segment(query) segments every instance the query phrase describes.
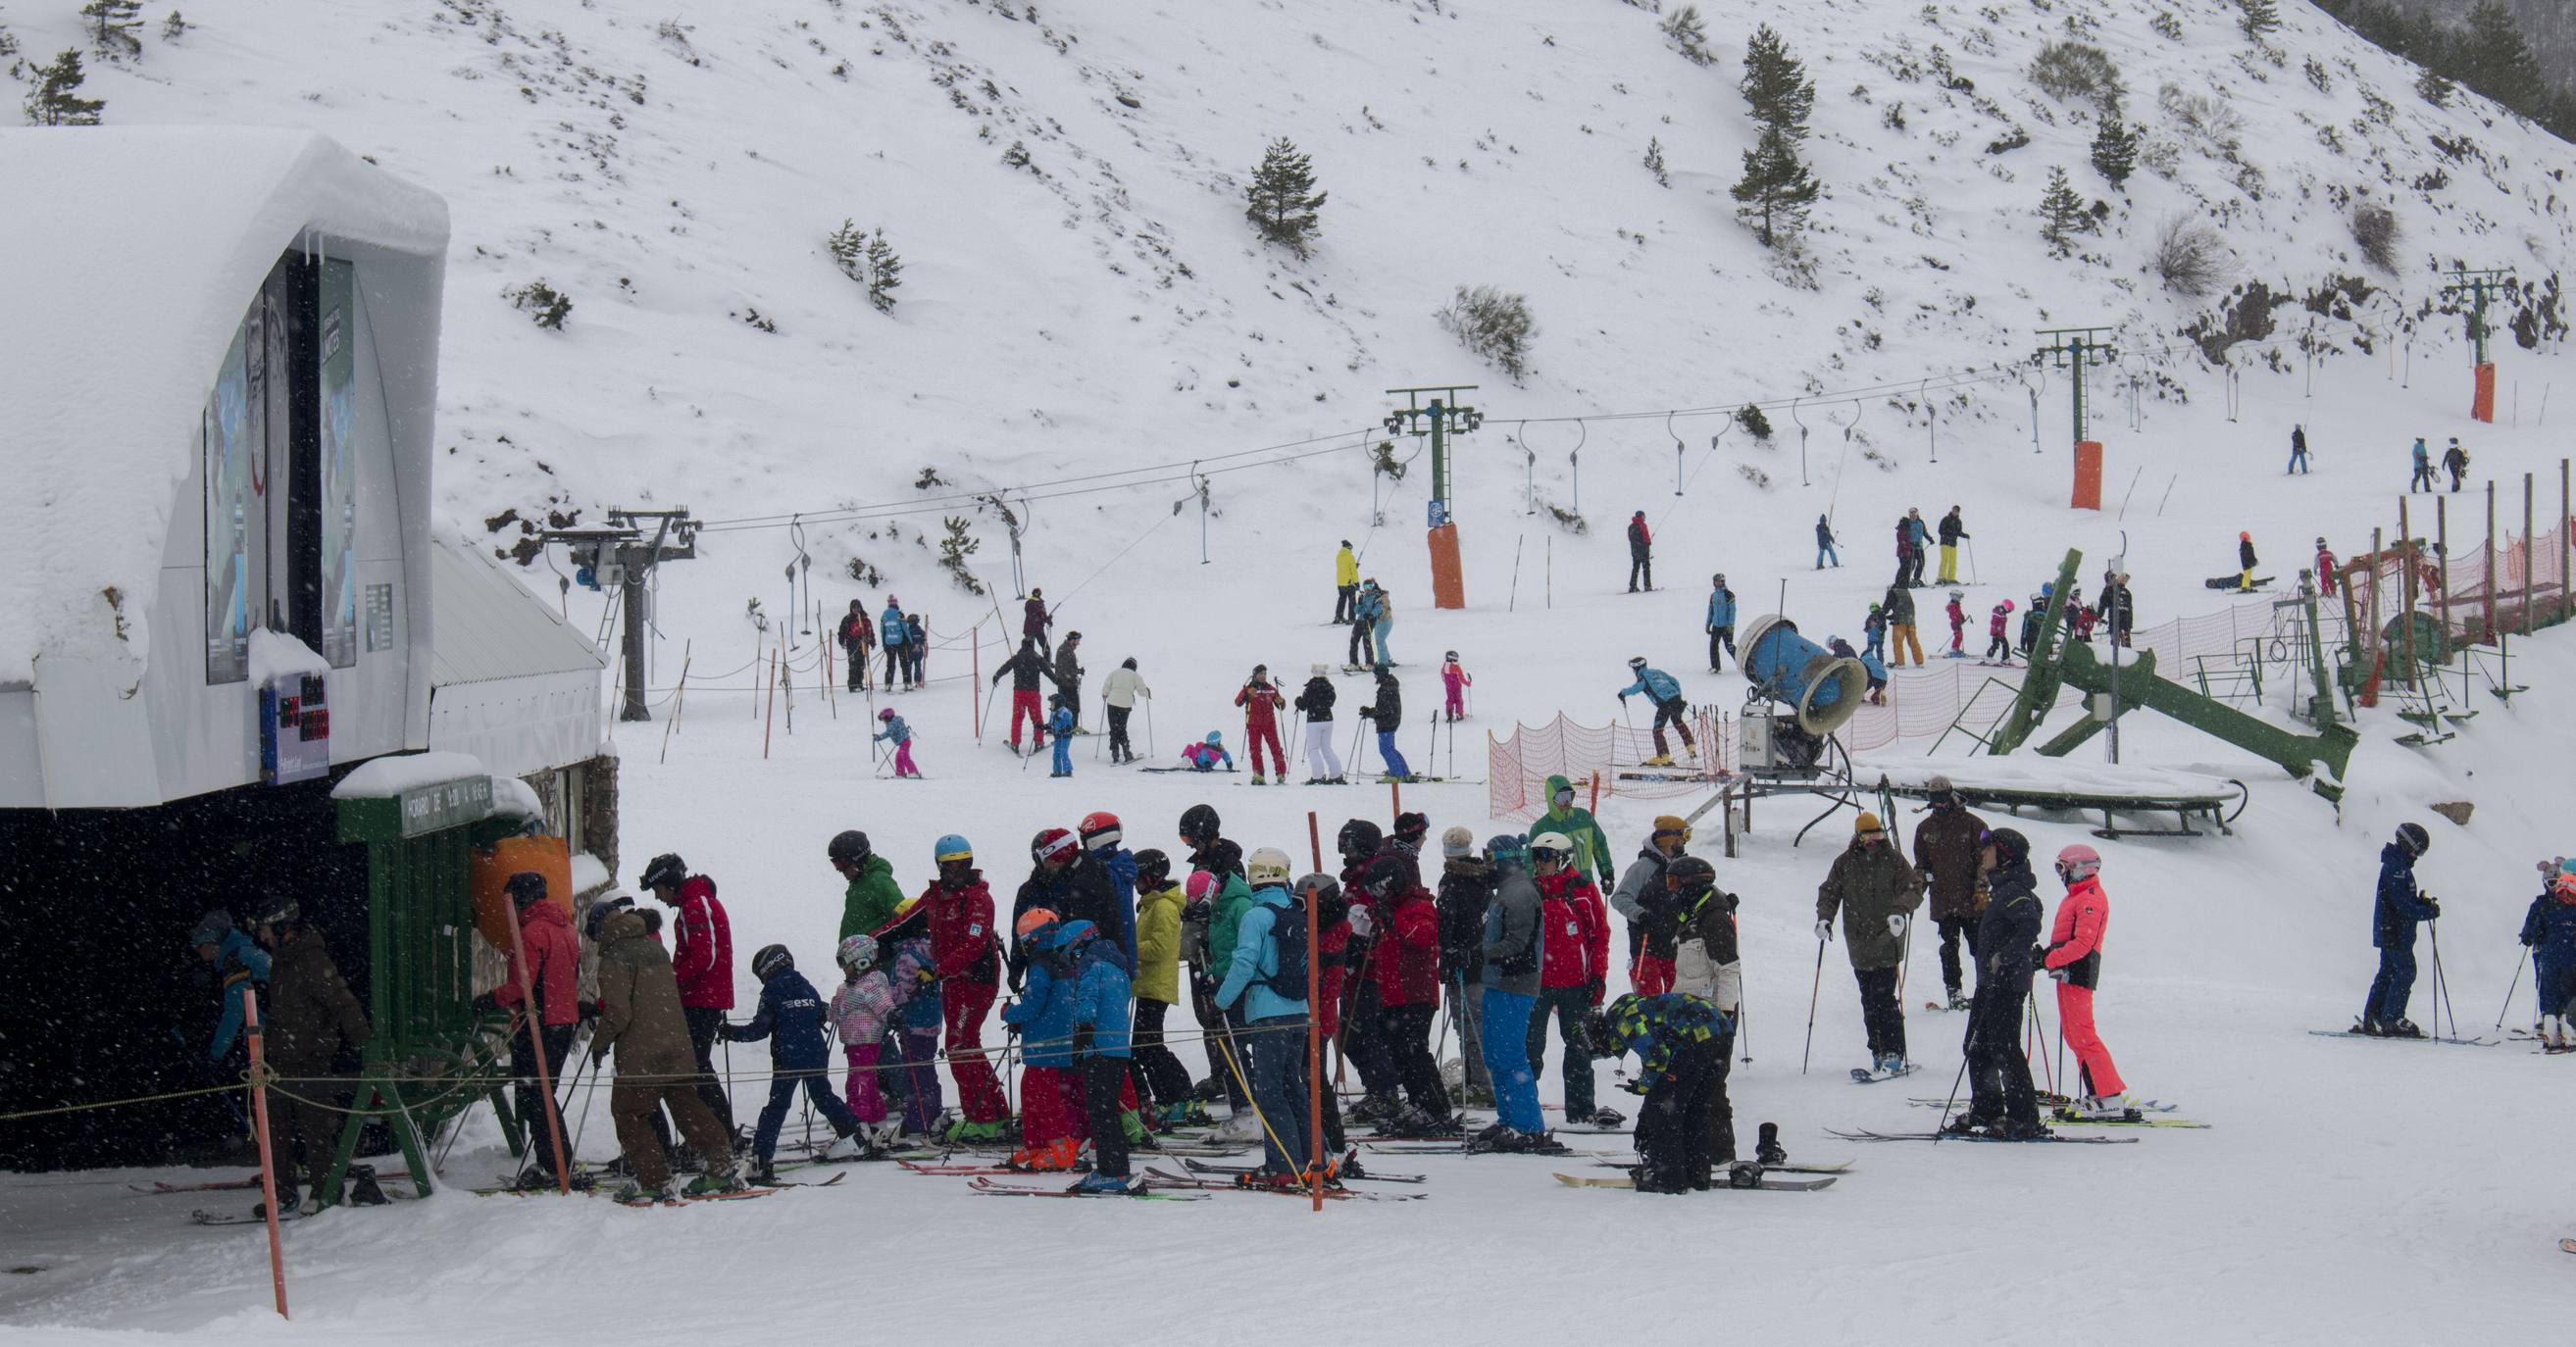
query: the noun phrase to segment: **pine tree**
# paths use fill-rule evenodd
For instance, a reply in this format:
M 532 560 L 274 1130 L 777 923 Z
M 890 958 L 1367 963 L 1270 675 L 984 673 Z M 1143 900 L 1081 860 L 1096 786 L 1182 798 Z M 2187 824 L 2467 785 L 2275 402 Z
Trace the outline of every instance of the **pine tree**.
M 1316 191 L 1310 160 L 1285 136 L 1270 144 L 1260 164 L 1253 171 L 1246 215 L 1265 241 L 1284 246 L 1301 259 L 1307 257 L 1319 229 L 1318 212 L 1327 195 Z
M 34 65 L 35 87 L 23 103 L 30 124 L 43 126 L 98 125 L 104 104 L 103 100 L 80 98 L 76 92 L 85 79 L 78 50 L 66 49 L 54 62 Z
M 2091 164 L 2115 187 L 2122 187 L 2134 169 L 2140 143 L 2135 128 L 2126 122 L 2119 102 L 2115 98 L 2106 106 L 2099 120 L 2099 127 L 2091 148 Z
M 2451 43 L 2453 73 L 2471 87 L 2518 113 L 2530 115 L 2542 110 L 2548 99 L 2548 84 L 2533 53 L 2509 9 L 2498 0 L 2481 0 L 2469 13 L 2464 29 Z
M 837 269 L 850 279 L 864 284 L 866 279 L 865 268 L 866 232 L 858 228 L 853 219 L 845 219 L 844 223 L 827 239 L 827 248 L 834 260 Z
M 89 0 L 78 12 L 87 22 L 93 44 L 103 57 L 111 61 L 127 56 L 140 56 L 141 43 L 135 32 L 143 25 L 139 13 L 141 0 Z
M 1753 225 L 1763 246 L 1774 246 L 1781 232 L 1794 229 L 1822 191 L 1798 153 L 1814 103 L 1814 86 L 1777 33 L 1766 24 L 1759 27 L 1748 43 L 1740 87 L 1753 118 L 1762 128 L 1753 147 L 1743 153 L 1744 175 L 1730 191 L 1739 204 L 1738 216 Z
M 1650 137 L 1650 143 L 1643 160 L 1644 165 L 1659 185 L 1669 187 L 1670 183 L 1663 153 L 1660 146 L 1659 137 Z
M 865 249 L 867 297 L 879 312 L 891 313 L 896 303 L 892 291 L 901 286 L 902 261 L 885 237 L 881 225 L 869 239 Z
M 2038 212 L 2043 220 L 2042 237 L 2047 241 L 2052 255 L 2062 259 L 2072 254 L 2075 233 L 2090 232 L 2093 222 L 2074 190 L 2063 167 L 2053 167 Z
M 2237 0 L 2240 11 L 2239 24 L 2249 40 L 2260 44 L 2266 36 L 2281 26 L 2276 0 Z
M 1706 48 L 1706 30 L 1696 5 L 1682 4 L 1661 24 L 1661 31 L 1676 44 L 1681 53 L 1694 64 L 1704 66 L 1711 65 L 1716 57 Z
M 1778 125 L 1765 125 L 1754 147 L 1743 152 L 1744 175 L 1732 189 L 1733 198 L 1739 202 L 1738 216 L 1753 225 L 1758 239 L 1766 248 L 1774 245 L 1779 233 L 1792 231 L 1802 222 L 1807 209 L 1822 193 L 1797 151 L 1792 135 Z

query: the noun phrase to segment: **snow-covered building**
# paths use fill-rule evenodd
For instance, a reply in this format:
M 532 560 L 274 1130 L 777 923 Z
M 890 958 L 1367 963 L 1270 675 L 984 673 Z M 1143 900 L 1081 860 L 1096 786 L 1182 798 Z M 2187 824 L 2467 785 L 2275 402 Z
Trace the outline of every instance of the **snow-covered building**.
M 512 803 L 547 799 L 553 826 L 612 858 L 597 652 L 489 562 L 433 541 L 430 500 L 447 211 L 443 201 L 312 132 L 172 127 L 0 130 L 0 400 L 0 810 L 0 911 L 17 935 L 0 950 L 0 1111 L 204 1085 L 214 993 L 192 984 L 187 932 L 213 908 L 241 917 L 278 896 L 295 897 L 374 1010 L 390 1053 L 460 1033 L 469 986 L 467 846 L 525 826 Z M 231 1129 L 223 1100 L 99 1113 L 86 1128 L 0 1129 L 0 1164 L 170 1152 Z M 334 785 L 371 759 L 437 748 L 476 754 L 486 774 L 448 801 L 334 801 Z

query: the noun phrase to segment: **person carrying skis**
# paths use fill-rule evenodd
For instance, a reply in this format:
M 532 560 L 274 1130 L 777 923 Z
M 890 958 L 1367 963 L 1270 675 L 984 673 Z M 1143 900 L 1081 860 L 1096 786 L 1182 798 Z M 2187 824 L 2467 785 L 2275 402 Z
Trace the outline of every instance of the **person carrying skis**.
M 1488 840 L 1486 854 L 1497 874 L 1495 897 L 1487 910 L 1480 950 L 1483 959 L 1481 1007 L 1485 1064 L 1496 1093 L 1499 1118 L 1467 1142 L 1468 1152 L 1549 1152 L 1563 1149 L 1547 1135 L 1526 1042 L 1541 981 L 1543 903 L 1529 872 L 1528 844 L 1519 835 L 1503 834 Z
M 1965 807 L 1965 801 L 1946 776 L 1935 775 L 1927 784 L 1930 816 L 1915 826 L 1912 858 L 1929 896 L 1930 915 L 1938 928 L 1940 961 L 1949 1010 L 1968 1010 L 1970 1003 L 1963 993 L 1963 971 L 1960 948 L 1964 940 L 1970 964 L 1977 958 L 1976 927 L 1981 910 L 1979 847 L 1988 825 Z
M 1335 566 L 1336 604 L 1333 619 L 1334 624 L 1347 624 L 1354 620 L 1353 612 L 1359 589 L 1358 561 L 1350 539 L 1343 539 L 1336 555 Z
M 1817 547 L 1817 557 L 1814 569 L 1823 570 L 1829 559 L 1834 567 L 1839 568 L 1840 564 L 1836 546 L 1836 538 L 1828 515 L 1820 514 L 1815 526 L 1815 536 Z
M 837 627 L 836 636 L 844 651 L 847 670 L 847 690 L 856 693 L 865 689 L 868 679 L 868 659 L 875 642 L 874 630 L 861 599 L 853 598 L 850 603 L 848 611 Z
M 219 1066 L 234 1055 L 233 1048 L 240 1042 L 244 1015 L 242 989 L 254 985 L 264 988 L 269 981 L 272 959 L 249 934 L 239 929 L 228 910 L 214 909 L 205 913 L 188 939 L 201 961 L 214 965 L 214 980 L 219 1000 L 219 1011 L 206 1058 Z
M 1014 754 L 1020 753 L 1021 726 L 1024 718 L 1034 729 L 1034 740 L 1029 752 L 1033 753 L 1046 746 L 1047 720 L 1041 708 L 1038 690 L 1040 678 L 1054 683 L 1057 675 L 1034 638 L 1024 637 L 1022 646 L 1012 657 L 1001 663 L 987 683 L 996 686 L 1005 675 L 1013 680 L 1010 720 L 1009 742 Z
M 854 935 L 842 941 L 835 955 L 845 977 L 828 1002 L 827 1016 L 841 1042 L 847 1068 L 843 1101 L 860 1128 L 859 1136 L 866 1150 L 888 1149 L 901 1131 L 901 1122 L 888 1124 L 888 1110 L 879 1079 L 883 1046 L 895 1013 L 895 986 L 888 970 L 879 966 L 879 942 L 871 935 Z
M 2294 424 L 2290 439 L 2290 458 L 2284 474 L 2308 474 L 2310 470 L 2308 444 L 2303 425 Z
M 1024 1065 L 1021 1078 L 1021 1144 L 1006 1163 L 1012 1169 L 1062 1172 L 1077 1167 L 1088 1128 L 1074 1048 L 1073 1021 L 1078 985 L 1068 952 L 1061 948 L 1060 937 L 1066 923 L 1051 909 L 1035 906 L 1015 917 L 1015 952 L 1025 960 L 1023 983 L 1016 998 L 1000 1012 L 1006 1031 L 1019 1037 Z
M 1305 1034 L 1299 1032 L 1307 1018 L 1305 915 L 1289 891 L 1289 857 L 1277 848 L 1263 847 L 1251 853 L 1242 883 L 1251 886 L 1225 949 L 1226 976 L 1214 995 L 1218 1005 L 1240 1018 L 1248 1051 L 1254 1110 L 1265 1147 L 1265 1164 L 1245 1178 L 1245 1186 L 1294 1186 L 1306 1180 L 1308 1095 Z
M 1692 833 L 1687 822 L 1675 815 L 1655 817 L 1650 835 L 1634 860 L 1618 875 L 1609 903 L 1627 922 L 1630 984 L 1639 994 L 1651 996 L 1672 989 L 1676 914 L 1666 879 L 1672 862 L 1682 856 Z
M 1902 586 L 1891 586 L 1882 600 L 1890 639 L 1891 658 L 1889 662 L 1901 668 L 1910 649 L 1916 667 L 1924 664 L 1923 650 L 1917 634 L 1916 607 L 1909 588 Z
M 1533 835 L 1550 832 L 1565 834 L 1574 844 L 1574 860 L 1577 870 L 1599 882 L 1610 882 L 1616 863 L 1606 838 L 1606 832 L 1588 809 L 1577 805 L 1575 788 L 1569 778 L 1560 773 L 1548 777 L 1545 786 L 1548 808 L 1532 823 Z
M 608 1104 L 619 1143 L 633 1179 L 622 1195 L 627 1200 L 675 1198 L 670 1155 L 654 1131 L 657 1115 L 665 1109 L 688 1145 L 704 1160 L 704 1172 L 688 1186 L 691 1194 L 741 1190 L 729 1130 L 704 1097 L 708 1085 L 696 1064 L 704 1061 L 670 957 L 650 934 L 645 912 L 617 911 L 603 923 L 598 968 L 600 1012 L 593 1026 L 590 1053 L 594 1073 L 614 1051 L 617 1060 Z
M 2336 595 L 2336 577 L 2338 564 L 2324 537 L 2320 535 L 2316 540 L 2316 548 L 2313 574 L 2321 597 L 2331 598 Z
M 964 1116 L 945 1139 L 951 1144 L 991 1143 L 1001 1139 L 1008 1106 L 993 1066 L 983 1051 L 980 1037 L 986 1016 L 998 994 L 1002 974 L 1001 941 L 996 929 L 993 899 L 967 838 L 950 833 L 939 838 L 933 850 L 939 874 L 921 894 L 921 906 L 928 911 L 931 966 L 945 1023 L 946 1054 Z
M 889 594 L 886 606 L 880 618 L 878 631 L 885 662 L 884 684 L 887 691 L 894 692 L 899 679 L 905 671 L 903 646 L 908 638 L 908 627 L 897 596 Z
M 1471 1106 L 1492 1106 L 1493 1085 L 1484 1063 L 1481 1013 L 1482 935 L 1485 913 L 1492 901 L 1496 878 L 1492 864 L 1476 854 L 1472 833 L 1463 826 L 1452 826 L 1442 833 L 1443 864 L 1435 900 L 1441 940 L 1441 983 L 1450 996 L 1451 1016 L 1460 1033 L 1463 1102 Z
M 2054 867 L 2067 892 L 2059 904 L 2041 965 L 2057 983 L 2059 1021 L 2065 1045 L 2075 1053 L 2086 1089 L 2071 1111 L 2085 1120 L 2122 1119 L 2132 1116 L 2121 1078 L 2094 1024 L 2093 1003 L 2100 976 L 2103 939 L 2108 923 L 2108 900 L 2099 881 L 2100 855 L 2088 845 L 2074 844 L 2061 850 Z
M 1170 879 L 1171 861 L 1165 852 L 1151 848 L 1135 853 L 1137 905 L 1137 961 L 1133 979 L 1135 1006 L 1132 1030 L 1133 1052 L 1144 1098 L 1153 1104 L 1159 1124 L 1165 1127 L 1206 1121 L 1205 1109 L 1191 1098 L 1191 1081 L 1186 1069 L 1164 1041 L 1166 1016 L 1179 1001 L 1179 962 L 1186 897 L 1181 886 Z
M 1316 663 L 1311 666 L 1309 679 L 1294 701 L 1294 708 L 1304 715 L 1306 723 L 1305 751 L 1310 773 L 1307 783 L 1340 782 L 1344 779 L 1344 767 L 1332 742 L 1334 729 L 1333 709 L 1339 694 L 1324 663 Z
M 1954 504 L 1937 526 L 1940 555 L 1937 583 L 1948 585 L 1957 584 L 1957 555 L 1959 542 L 1971 536 L 1964 526 L 1961 506 Z
M 2547 1049 L 2560 1052 L 2576 1047 L 2576 967 L 2576 875 L 2544 864 L 2544 870 L 2551 872 L 2542 893 L 2534 899 L 2520 933 L 2520 943 L 2532 949 L 2540 1017 L 2534 1029 Z
M 1585 1023 L 1589 1013 L 1604 1004 L 1608 947 L 1606 907 L 1596 886 L 1575 867 L 1573 842 L 1562 834 L 1550 832 L 1534 836 L 1528 848 L 1542 902 L 1541 984 L 1528 1031 L 1528 1058 L 1533 1075 L 1542 1071 L 1548 1023 L 1553 1016 L 1564 1053 L 1560 1075 L 1568 1122 L 1594 1122 L 1601 1126 L 1616 1126 L 1621 1118 L 1600 1116 L 1594 1105 L 1594 1081 Z
M 1454 649 L 1445 652 L 1440 675 L 1444 691 L 1444 711 L 1447 719 L 1454 724 L 1465 715 L 1465 689 L 1473 684 L 1472 676 L 1459 664 L 1459 656 Z
M 1964 592 L 1955 588 L 1949 591 L 1946 613 L 1951 629 L 1951 643 L 1945 658 L 1965 658 L 1963 645 L 1965 628 L 1968 620 L 1963 604 Z
M 1128 763 L 1137 760 L 1129 735 L 1129 720 L 1139 697 L 1150 700 L 1152 694 L 1138 672 L 1138 661 L 1131 655 L 1104 679 L 1100 697 L 1106 709 L 1109 734 L 1109 749 L 1112 763 Z
M 1058 647 L 1053 662 L 1056 686 L 1066 708 L 1071 711 L 1076 734 L 1081 732 L 1080 685 L 1085 670 L 1079 662 L 1080 631 L 1070 631 Z
M 912 734 L 904 720 L 890 707 L 879 710 L 878 718 L 884 727 L 881 732 L 872 736 L 872 742 L 891 742 L 894 746 L 894 765 L 896 779 L 920 779 L 921 775 L 911 757 Z
M 519 948 L 509 962 L 509 974 L 491 996 L 493 1006 L 515 1012 L 511 1051 L 518 1119 L 530 1130 L 532 1165 L 521 1186 L 551 1186 L 556 1182 L 555 1153 L 550 1144 L 535 1144 L 544 1133 L 540 1108 L 555 1108 L 555 1100 L 539 1086 L 534 1064 L 542 1057 L 545 1082 L 561 1084 L 563 1066 L 579 1024 L 579 942 L 563 904 L 549 901 L 546 878 L 531 870 L 511 874 L 503 885 L 519 927 Z
M 753 970 L 763 988 L 753 1019 L 742 1025 L 726 1024 L 720 1029 L 726 1042 L 770 1041 L 772 1076 L 768 1100 L 759 1115 L 754 1136 L 752 1181 L 764 1186 L 775 1183 L 774 1157 L 783 1122 L 800 1088 L 833 1129 L 836 1138 L 817 1158 L 827 1161 L 854 1159 L 859 1155 L 858 1120 L 829 1086 L 824 1033 L 824 1004 L 817 990 L 794 968 L 792 956 L 782 944 L 763 947 L 752 959 Z
M 1884 605 L 1880 603 L 1871 603 L 1863 624 L 1864 638 L 1863 649 L 1884 660 L 1888 622 Z
M 2013 600 L 2005 599 L 1995 606 L 1990 612 L 1990 643 L 1980 663 L 1999 663 L 2007 668 L 2012 664 L 2013 647 L 2008 636 L 2010 617 L 2015 608 Z
M 1400 686 L 1391 666 L 1381 663 L 1376 670 L 1373 704 L 1359 708 L 1359 716 L 1373 722 L 1385 779 L 1403 782 L 1413 780 L 1409 765 L 1396 746 L 1396 734 L 1402 724 L 1402 695 Z
M 1460 1135 L 1432 1050 L 1431 1037 L 1440 1002 L 1438 913 L 1431 896 L 1398 858 L 1382 854 L 1369 864 L 1364 881 L 1370 901 L 1366 906 L 1354 905 L 1348 915 L 1355 934 L 1375 937 L 1372 958 L 1377 989 L 1380 1036 L 1410 1105 L 1380 1125 L 1382 1131 L 1395 1135 L 1428 1138 Z
M 2249 592 L 2253 589 L 2254 571 L 2258 563 L 2256 553 L 2250 538 L 2250 532 L 2239 532 L 2238 557 L 2240 568 L 2239 592 Z
M 1635 681 L 1617 694 L 1623 703 L 1629 696 L 1644 692 L 1656 708 L 1650 732 L 1657 752 L 1642 765 L 1668 768 L 1675 765 L 1669 755 L 1666 727 L 1671 726 L 1678 730 L 1687 756 L 1696 761 L 1696 747 L 1688 722 L 1688 707 L 1677 682 L 1668 674 L 1650 667 L 1642 656 L 1634 656 L 1627 662 Z
M 1626 531 L 1631 561 L 1627 592 L 1634 593 L 1639 592 L 1639 581 L 1642 574 L 1645 589 L 1652 591 L 1651 566 L 1651 535 L 1643 510 L 1633 512 Z
M 1712 1078 L 1706 1108 L 1705 1160 L 1710 1165 L 1730 1165 L 1737 1157 L 1727 1082 L 1733 1025 L 1740 1012 L 1742 981 L 1737 926 L 1738 897 L 1716 889 L 1713 865 L 1704 857 L 1677 857 L 1664 876 L 1677 922 L 1675 974 L 1671 992 L 1706 1002 L 1729 1020 L 1727 1043 L 1708 1066 Z M 1781 1163 L 1785 1157 L 1767 1146 L 1756 1157 L 1765 1164 Z M 1705 1182 L 1703 1169 L 1687 1176 Z
M 1271 681 L 1266 664 L 1257 664 L 1234 698 L 1234 705 L 1243 709 L 1253 785 L 1266 784 L 1264 750 L 1267 745 L 1269 768 L 1275 771 L 1281 784 L 1286 784 L 1287 765 L 1276 722 L 1276 712 L 1286 706 L 1286 700 Z
M 1362 580 L 1352 601 L 1349 639 L 1344 668 L 1350 671 L 1357 671 L 1364 667 L 1364 656 L 1369 652 L 1369 638 L 1375 622 L 1377 607 L 1381 601 L 1375 579 Z
M 735 1128 L 727 1088 L 714 1069 L 713 1048 L 734 998 L 729 918 L 710 877 L 689 874 L 684 861 L 675 853 L 662 853 L 649 862 L 639 882 L 659 901 L 675 909 L 670 963 L 698 1069 L 697 1094 L 729 1138 Z M 701 1156 L 708 1165 L 715 1164 L 714 1156 Z
M 2437 901 L 2421 894 L 2414 872 L 2417 862 L 2429 848 L 2429 834 L 2419 823 L 2401 823 L 2392 841 L 2383 846 L 2374 907 L 2373 942 L 2379 953 L 2379 968 L 2366 998 L 2365 1009 L 2353 1032 L 2380 1037 L 2421 1038 L 2426 1035 L 2405 1016 L 2417 970 L 2414 951 L 2417 923 L 2438 919 L 2441 910 Z
M 1230 754 L 1222 745 L 1221 731 L 1211 730 L 1202 741 L 1185 746 L 1181 754 L 1183 762 L 1196 772 L 1209 772 L 1221 769 L 1230 772 L 1236 769 Z
M 1117 942 L 1086 920 L 1065 922 L 1057 941 L 1069 959 L 1073 985 L 1072 1042 L 1086 1123 L 1094 1149 L 1093 1171 L 1073 1187 L 1075 1192 L 1119 1194 L 1130 1192 L 1129 1137 L 1125 1129 L 1125 1098 L 1131 1074 L 1131 979 L 1128 958 Z
M 2450 478 L 2452 493 L 2457 493 L 2461 488 L 2464 476 L 2470 464 L 2469 456 L 2455 435 L 2449 439 L 2448 446 L 2442 459 L 2442 467 Z
M 2438 487 L 2433 479 L 2432 460 L 2424 438 L 2420 436 L 2415 438 L 2412 449 L 2413 474 L 2409 486 L 2409 494 L 2413 494 L 2419 488 L 2425 491 L 2437 491 Z
M 1023 640 L 1044 647 L 1052 621 L 1052 615 L 1044 601 L 1042 588 L 1033 586 L 1023 602 Z
M 1990 897 L 1971 946 L 1978 950 L 1978 978 L 1963 1047 L 1971 1092 L 1969 1110 L 1948 1121 L 1943 1130 L 1958 1135 L 1983 1134 L 2013 1141 L 2041 1140 L 2052 1134 L 2039 1119 L 2036 1096 L 2021 1039 L 2043 913 L 2029 861 L 2027 840 L 2014 829 L 1991 829 L 1981 842 L 1980 863 Z
M 1712 589 L 1704 616 L 1704 628 L 1709 639 L 1709 671 L 1716 674 L 1721 668 L 1720 653 L 1735 655 L 1734 630 L 1736 619 L 1736 598 L 1727 586 L 1724 572 L 1712 575 Z
M 1847 953 L 1858 986 L 1873 1076 L 1901 1073 L 1908 1067 L 1903 1010 L 1897 999 L 1896 983 L 1904 959 L 1910 916 L 1923 901 L 1918 873 L 1890 840 L 1876 812 L 1862 811 L 1856 820 L 1853 840 L 1836 858 L 1818 892 L 1816 935 L 1821 946 L 1832 938 L 1835 917 L 1841 918 Z

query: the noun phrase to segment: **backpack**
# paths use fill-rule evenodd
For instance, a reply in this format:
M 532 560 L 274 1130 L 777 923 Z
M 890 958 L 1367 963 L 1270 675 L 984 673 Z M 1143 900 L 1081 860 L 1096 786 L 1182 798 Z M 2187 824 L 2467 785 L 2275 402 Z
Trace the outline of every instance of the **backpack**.
M 1262 979 L 1262 983 L 1272 994 L 1287 1000 L 1304 1002 L 1308 995 L 1310 952 L 1303 904 L 1292 895 L 1286 906 L 1272 909 L 1276 915 L 1272 930 L 1276 953 L 1275 970 Z

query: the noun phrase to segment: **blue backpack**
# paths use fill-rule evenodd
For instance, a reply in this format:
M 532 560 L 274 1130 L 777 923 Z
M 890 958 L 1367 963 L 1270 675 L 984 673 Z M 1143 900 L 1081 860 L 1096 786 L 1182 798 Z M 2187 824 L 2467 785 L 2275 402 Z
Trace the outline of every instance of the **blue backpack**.
M 1271 993 L 1284 999 L 1302 1002 L 1307 999 L 1311 955 L 1303 905 L 1293 894 L 1285 907 L 1273 909 L 1275 915 L 1272 931 L 1277 956 L 1275 970 L 1261 980 Z

